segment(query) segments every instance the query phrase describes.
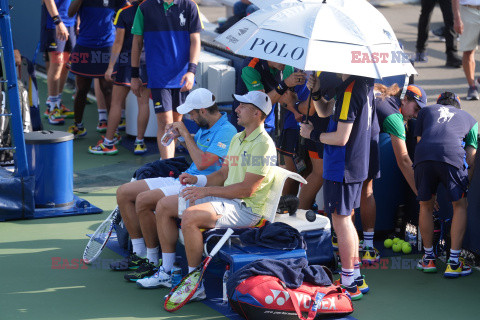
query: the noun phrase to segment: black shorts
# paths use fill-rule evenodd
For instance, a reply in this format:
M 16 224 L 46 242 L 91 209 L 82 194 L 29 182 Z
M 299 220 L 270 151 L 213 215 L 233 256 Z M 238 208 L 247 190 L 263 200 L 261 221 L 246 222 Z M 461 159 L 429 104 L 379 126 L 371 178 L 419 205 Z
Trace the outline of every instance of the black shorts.
M 324 180 L 323 184 L 323 188 L 325 207 L 325 212 L 328 214 L 332 214 L 335 212 L 339 215 L 351 215 L 352 210 L 360 206 L 361 194 L 363 182 L 353 183 L 347 183 L 337 182 L 329 180 Z
M 281 154 L 285 156 L 292 157 L 296 154 L 299 138 L 299 129 L 289 128 L 291 129 L 287 129 L 283 130 L 278 140 L 278 144 L 277 151 Z
M 124 65 L 119 65 L 118 62 L 115 66 L 114 72 L 111 74 L 114 75 L 114 82 L 113 80 L 114 85 L 130 87 L 131 83 L 131 65 L 126 64 Z M 147 80 L 148 80 L 146 69 L 146 65 L 144 65 L 140 67 L 140 79 L 141 79 L 144 86 L 148 85 L 147 84 Z
M 111 47 L 97 48 L 91 48 L 82 46 L 77 44 L 74 48 L 70 56 L 70 71 L 75 74 L 85 77 L 92 78 L 103 78 L 108 67 L 110 59 L 110 55 Z
M 448 200 L 452 202 L 459 200 L 467 195 L 469 181 L 468 180 L 468 173 L 466 168 L 459 169 L 451 165 L 444 162 L 434 161 L 427 161 L 417 164 L 414 168 L 414 172 L 415 184 L 418 192 L 417 201 L 429 201 L 437 192 L 438 185 L 441 184 L 445 187 Z
M 184 103 L 187 96 L 189 92 L 180 92 L 180 88 L 175 88 L 171 89 L 167 88 L 151 88 L 151 93 L 154 106 L 155 113 L 162 113 L 170 111 L 176 111 L 178 106 Z
M 56 29 L 41 29 L 40 42 L 41 40 L 40 48 L 41 52 L 72 52 L 72 50 L 75 46 L 76 42 L 76 36 L 75 29 L 72 25 L 71 27 L 66 27 L 69 33 L 69 38 L 65 41 L 58 40 L 56 37 Z

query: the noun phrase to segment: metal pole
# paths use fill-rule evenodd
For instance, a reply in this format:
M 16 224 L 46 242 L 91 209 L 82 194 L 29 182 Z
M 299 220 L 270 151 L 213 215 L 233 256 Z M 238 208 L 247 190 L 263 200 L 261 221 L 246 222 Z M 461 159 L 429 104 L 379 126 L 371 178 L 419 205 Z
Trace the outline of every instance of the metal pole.
M 9 9 L 7 0 L 0 0 L 0 35 L 2 44 L 4 48 L 3 53 L 5 64 L 5 72 L 7 80 L 7 90 L 10 108 L 10 112 L 12 113 L 12 119 L 11 124 L 13 139 L 15 146 L 15 161 L 16 169 L 15 176 L 24 177 L 28 176 L 28 168 L 23 129 L 23 123 L 19 100 L 19 93 L 18 89 L 13 46 Z

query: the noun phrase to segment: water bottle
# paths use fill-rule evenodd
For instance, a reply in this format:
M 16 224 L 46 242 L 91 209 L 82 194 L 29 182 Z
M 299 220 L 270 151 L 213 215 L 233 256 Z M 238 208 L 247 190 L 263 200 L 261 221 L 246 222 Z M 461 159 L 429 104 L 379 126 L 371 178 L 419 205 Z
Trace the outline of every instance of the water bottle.
M 182 274 L 182 270 L 179 264 L 175 262 L 171 271 L 171 274 L 172 288 L 176 287 L 181 281 L 183 277 Z
M 230 267 L 227 263 L 226 268 L 226 270 L 223 276 L 222 285 L 223 283 L 223 296 L 222 301 L 225 305 L 228 301 L 227 290 L 227 282 L 230 275 Z
M 188 185 L 182 185 L 179 192 L 178 203 L 178 218 L 182 219 L 181 218 L 185 209 L 189 207 L 189 201 L 186 200 L 183 196 L 183 191 Z
M 163 146 L 167 146 L 171 144 L 174 139 L 180 136 L 180 135 L 176 129 L 172 127 L 166 131 L 161 140 L 161 142 Z

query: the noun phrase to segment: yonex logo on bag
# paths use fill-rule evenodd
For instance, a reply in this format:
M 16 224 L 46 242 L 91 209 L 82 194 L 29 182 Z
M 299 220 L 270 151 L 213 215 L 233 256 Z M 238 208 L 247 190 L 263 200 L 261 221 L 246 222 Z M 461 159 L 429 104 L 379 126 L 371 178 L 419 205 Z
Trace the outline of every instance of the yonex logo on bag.
M 271 304 L 275 301 L 277 305 L 281 306 L 285 304 L 285 303 L 290 297 L 289 293 L 286 291 L 275 290 L 271 289 L 273 296 L 269 296 L 271 295 L 265 297 L 265 301 L 267 304 Z M 283 296 L 279 296 L 281 292 L 282 294 L 283 292 Z M 278 300 L 277 298 L 278 296 Z
M 310 308 L 311 299 L 312 300 L 310 295 L 295 292 L 295 296 L 297 299 L 299 307 L 302 307 L 306 309 Z M 321 306 L 319 303 L 317 307 L 320 310 L 337 310 L 335 302 L 335 298 L 324 298 L 321 302 Z

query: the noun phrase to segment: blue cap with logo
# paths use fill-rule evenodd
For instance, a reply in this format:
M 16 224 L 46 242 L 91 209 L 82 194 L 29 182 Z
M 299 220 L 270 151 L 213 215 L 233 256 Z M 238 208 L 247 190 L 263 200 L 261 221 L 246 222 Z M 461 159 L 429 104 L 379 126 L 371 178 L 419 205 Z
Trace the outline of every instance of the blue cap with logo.
M 427 97 L 425 91 L 420 86 L 414 85 L 413 84 L 408 86 L 405 95 L 414 99 L 415 99 L 420 108 L 424 108 L 427 104 Z

